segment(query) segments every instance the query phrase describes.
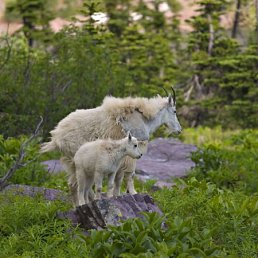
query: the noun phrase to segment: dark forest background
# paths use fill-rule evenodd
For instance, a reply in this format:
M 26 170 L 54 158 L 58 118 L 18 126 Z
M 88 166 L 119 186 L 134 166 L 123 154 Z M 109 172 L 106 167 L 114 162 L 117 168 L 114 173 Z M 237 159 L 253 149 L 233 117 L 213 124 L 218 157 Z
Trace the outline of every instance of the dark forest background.
M 177 102 L 179 118 L 184 127 L 194 127 L 201 125 L 214 127 L 220 125 L 224 128 L 253 128 L 258 126 L 258 13 L 257 1 L 200 0 L 195 3 L 197 14 L 187 21 L 192 30 L 186 32 L 180 28 L 180 1 L 174 0 L 141 1 L 117 0 L 87 1 L 73 5 L 69 1 L 61 8 L 57 9 L 58 1 L 31 0 L 19 0 L 6 2 L 5 19 L 10 22 L 19 20 L 24 26 L 10 36 L 6 34 L 0 37 L 0 131 L 5 137 L 31 133 L 41 115 L 44 119 L 44 137 L 55 126 L 57 122 L 70 112 L 78 108 L 90 108 L 100 105 L 104 97 L 108 94 L 121 97 L 129 95 L 151 97 L 157 94 L 164 95 L 163 86 L 169 91 L 172 84 L 178 95 Z M 59 15 L 73 21 L 71 25 L 65 27 L 57 34 L 50 29 L 49 21 Z M 104 12 L 109 18 L 105 25 L 98 24 L 98 19 L 91 16 L 97 12 Z M 166 2 L 173 14 L 169 19 L 160 9 L 160 4 Z M 231 26 L 226 27 L 221 22 L 221 16 L 230 13 L 232 18 Z M 85 19 L 75 18 L 78 13 Z M 132 19 L 136 12 L 138 19 Z

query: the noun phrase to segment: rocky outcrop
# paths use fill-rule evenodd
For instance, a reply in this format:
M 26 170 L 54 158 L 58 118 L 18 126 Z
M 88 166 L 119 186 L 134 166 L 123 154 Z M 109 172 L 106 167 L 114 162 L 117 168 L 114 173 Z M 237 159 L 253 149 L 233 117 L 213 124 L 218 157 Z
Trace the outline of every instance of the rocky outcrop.
M 185 177 L 191 168 L 195 166 L 195 163 L 191 159 L 191 153 L 197 150 L 196 146 L 188 144 L 185 144 L 180 141 L 175 139 L 170 139 L 158 138 L 148 143 L 148 150 L 146 154 L 142 158 L 137 161 L 136 174 L 139 178 L 143 180 L 154 179 L 160 181 L 159 185 L 167 185 L 163 182 L 171 181 L 172 178 L 181 177 Z
M 149 195 L 145 194 L 137 194 L 133 195 L 127 194 L 117 197 L 106 199 L 96 200 L 88 204 L 83 205 L 76 208 L 76 212 L 79 222 L 85 230 L 92 229 L 103 229 L 108 225 L 112 225 L 116 226 L 120 225 L 122 220 L 125 220 L 131 218 L 142 217 L 141 212 L 156 212 L 162 214 L 161 210 L 155 205 L 153 199 Z

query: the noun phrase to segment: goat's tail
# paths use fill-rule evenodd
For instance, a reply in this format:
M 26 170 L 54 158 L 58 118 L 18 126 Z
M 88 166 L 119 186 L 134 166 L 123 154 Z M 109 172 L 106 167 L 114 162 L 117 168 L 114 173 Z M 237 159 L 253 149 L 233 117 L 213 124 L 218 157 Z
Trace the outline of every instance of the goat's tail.
M 47 142 L 42 144 L 40 149 L 40 153 L 43 153 L 57 150 L 57 146 L 53 140 L 49 142 Z

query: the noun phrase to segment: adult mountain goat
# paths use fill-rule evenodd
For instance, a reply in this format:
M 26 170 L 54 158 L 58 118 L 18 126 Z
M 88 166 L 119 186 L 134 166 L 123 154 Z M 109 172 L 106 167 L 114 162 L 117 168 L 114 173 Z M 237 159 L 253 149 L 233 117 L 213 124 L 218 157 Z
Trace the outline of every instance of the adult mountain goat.
M 78 189 L 78 198 L 79 206 L 89 202 L 89 193 L 91 192 L 93 184 L 95 183 L 96 195 L 96 200 L 101 198 L 103 176 L 108 175 L 108 186 L 107 197 L 109 198 L 113 196 L 114 181 L 116 173 L 119 168 L 123 158 L 129 156 L 134 159 L 138 159 L 143 155 L 138 147 L 138 142 L 136 138 L 132 137 L 129 132 L 128 136 L 120 140 L 103 139 L 99 139 L 95 141 L 89 142 L 84 143 L 78 150 L 75 154 L 74 158 L 74 162 L 76 170 L 76 174 Z
M 158 96 L 150 99 L 145 98 L 131 97 L 123 98 L 105 97 L 102 105 L 94 109 L 80 110 L 76 110 L 60 121 L 56 127 L 51 133 L 51 141 L 42 145 L 41 152 L 55 151 L 59 151 L 63 154 L 61 160 L 65 167 L 68 173 L 68 182 L 73 198 L 74 204 L 78 204 L 77 195 L 77 188 L 75 172 L 75 167 L 73 161 L 73 157 L 80 146 L 86 142 L 93 141 L 97 139 L 123 139 L 129 130 L 140 142 L 139 147 L 143 150 L 146 146 L 151 134 L 164 123 L 174 132 L 181 133 L 181 128 L 176 115 L 176 105 L 175 93 L 173 89 L 173 96 L 163 97 Z M 115 181 L 114 194 L 116 196 L 120 194 L 119 190 L 124 176 L 127 184 L 127 189 L 131 195 L 136 193 L 134 188 L 133 177 L 135 172 L 136 160 L 128 157 L 126 157 L 123 161 L 116 175 Z

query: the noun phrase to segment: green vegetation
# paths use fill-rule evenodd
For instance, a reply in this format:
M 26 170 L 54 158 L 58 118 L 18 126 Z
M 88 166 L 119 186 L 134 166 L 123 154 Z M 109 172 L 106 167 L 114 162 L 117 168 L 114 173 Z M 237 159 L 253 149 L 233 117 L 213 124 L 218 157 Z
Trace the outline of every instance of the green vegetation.
M 222 132 L 221 127 L 214 130 L 207 128 L 200 128 L 197 130 L 186 130 L 185 134 L 182 137 L 188 142 L 194 143 L 198 145 L 202 142 L 198 151 L 192 155 L 192 160 L 196 163 L 196 167 L 192 172 L 192 176 L 195 176 L 199 180 L 204 179 L 215 184 L 222 189 L 224 187 L 232 189 L 236 188 L 249 193 L 254 193 L 258 191 L 258 174 L 257 176 L 258 166 L 257 152 L 258 146 L 258 134 L 257 130 L 247 130 Z
M 97 12 L 107 12 L 109 19 L 106 25 L 95 26 L 93 18 L 81 22 L 81 28 L 70 24 L 57 34 L 50 33 L 48 23 L 53 15 L 55 1 L 40 1 L 16 0 L 8 4 L 7 14 L 15 13 L 24 22 L 23 33 L 18 32 L 11 36 L 0 36 L 0 133 L 6 137 L 31 133 L 31 125 L 36 123 L 40 115 L 44 117 L 43 137 L 47 137 L 49 132 L 61 118 L 77 108 L 91 108 L 100 104 L 105 95 L 123 96 L 134 95 L 149 97 L 158 94 L 164 94 L 162 87 L 169 89 L 174 84 L 178 95 L 177 104 L 181 121 L 185 126 L 207 125 L 212 127 L 220 124 L 224 128 L 254 128 L 258 126 L 257 105 L 257 58 L 256 29 L 254 25 L 248 28 L 249 36 L 242 42 L 230 37 L 227 31 L 221 26 L 219 21 L 232 5 L 231 1 L 216 1 L 212 0 L 198 1 L 199 13 L 188 21 L 194 31 L 185 34 L 181 33 L 178 15 L 180 4 L 175 0 L 165 1 L 174 13 L 173 18 L 166 18 L 164 13 L 159 10 L 160 1 L 152 1 L 153 8 L 141 1 L 136 6 L 129 1 L 112 0 L 86 1 L 79 12 L 86 16 Z
M 11 183 L 16 184 L 24 184 L 33 185 L 37 186 L 40 185 L 49 178 L 49 174 L 44 168 L 42 164 L 40 164 L 40 159 L 38 151 L 38 145 L 37 141 L 33 141 L 26 149 L 26 154 L 22 162 L 27 165 L 19 169 L 10 180 Z M 20 151 L 21 144 L 26 141 L 26 137 L 12 138 L 11 137 L 5 140 L 1 134 L 0 137 L 0 177 L 1 179 L 14 163 L 17 158 Z
M 47 202 L 39 196 L 37 198 L 33 198 L 22 196 L 12 196 L 0 195 L 1 208 L 0 209 L 0 239 L 1 257 L 74 257 L 86 257 L 88 250 L 81 240 L 79 230 L 72 227 L 68 221 L 55 219 L 57 211 L 68 210 L 69 205 L 59 202 Z
M 128 0 L 87 0 L 78 11 L 79 1 L 64 1 L 63 9 L 55 5 L 59 1 L 25 0 L 9 0 L 5 16 L 10 21 L 21 21 L 24 27 L 12 35 L 0 35 L 0 178 L 2 178 L 18 157 L 20 148 L 42 116 L 44 120 L 41 137 L 34 140 L 25 149 L 24 166 L 20 167 L 10 179 L 10 183 L 49 187 L 69 192 L 65 174 L 52 175 L 45 171 L 40 162 L 45 159 L 57 158 L 58 154 L 38 155 L 39 142 L 47 138 L 58 121 L 76 108 L 90 108 L 98 106 L 107 94 L 121 97 L 130 95 L 149 97 L 164 93 L 162 87 L 169 89 L 173 83 L 177 92 L 178 116 L 184 127 L 183 135 L 178 136 L 181 140 L 198 146 L 198 151 L 193 154 L 192 158 L 196 165 L 187 178 L 178 180 L 175 187 L 152 192 L 152 196 L 164 212 L 163 219 L 154 214 L 144 214 L 144 220 L 135 219 L 124 222 L 120 227 L 110 227 L 102 231 L 93 231 L 86 237 L 80 228 L 73 228 L 70 222 L 57 218 L 56 212 L 71 209 L 70 205 L 61 201 L 49 202 L 38 196 L 34 198 L 0 193 L 0 257 L 189 257 L 233 257 L 256 258 L 258 251 L 258 130 L 258 92 L 257 88 L 258 42 L 258 7 L 249 1 L 242 1 L 239 10 L 234 7 L 241 1 L 195 0 L 199 11 L 188 22 L 193 31 L 181 33 L 179 16 L 180 4 L 177 0 L 138 1 L 137 5 Z M 69 25 L 55 35 L 50 29 L 49 22 L 56 14 L 65 17 L 78 14 L 89 16 L 96 12 L 106 12 L 109 18 L 107 24 L 96 26 L 92 17 L 81 22 L 81 26 Z M 231 9 L 236 13 L 232 28 L 222 26 L 220 21 Z M 138 192 L 151 192 L 152 180 L 144 184 L 135 180 Z M 174 15 L 168 18 L 160 9 L 161 2 L 166 2 Z M 162 127 L 153 137 L 170 136 Z M 72 19 L 78 22 L 77 16 Z
M 199 150 L 193 154 L 193 160 L 198 164 L 186 180 L 179 179 L 173 188 L 165 188 L 151 194 L 164 213 L 164 218 L 154 214 L 144 214 L 145 220 L 135 219 L 124 222 L 120 227 L 110 227 L 102 231 L 92 231 L 90 236 L 85 236 L 79 228 L 74 229 L 68 221 L 56 218 L 56 212 L 71 209 L 70 205 L 62 202 L 52 202 L 46 201 L 41 197 L 33 198 L 21 196 L 0 195 L 1 206 L 0 211 L 0 245 L 2 257 L 11 257 L 16 255 L 23 257 L 94 257 L 156 257 L 256 257 L 258 248 L 258 199 L 257 192 L 258 178 L 256 174 L 258 168 L 257 157 L 258 131 L 254 130 L 222 131 L 221 127 L 213 130 L 208 128 L 200 128 L 196 129 L 186 129 L 182 137 L 185 142 L 194 143 L 199 146 Z M 67 191 L 66 179 L 64 174 L 46 176 L 43 181 L 40 175 L 29 180 L 29 184 L 45 186 Z M 28 183 L 31 169 L 28 167 L 16 172 L 20 183 Z M 139 192 L 150 192 L 153 181 L 143 184 L 136 181 L 136 187 Z M 6 141 L 2 140 L 2 145 L 11 150 L 11 140 L 16 150 L 20 140 L 11 139 Z M 10 164 L 7 158 L 0 161 L 1 168 L 7 168 Z M 37 145 L 33 145 L 31 154 L 28 158 L 35 156 L 37 151 Z M 39 166 L 39 160 L 34 160 L 34 166 Z M 18 179 L 14 177 L 13 182 Z

